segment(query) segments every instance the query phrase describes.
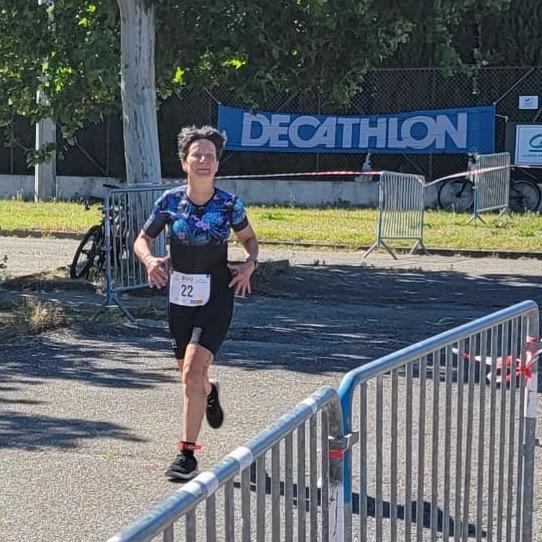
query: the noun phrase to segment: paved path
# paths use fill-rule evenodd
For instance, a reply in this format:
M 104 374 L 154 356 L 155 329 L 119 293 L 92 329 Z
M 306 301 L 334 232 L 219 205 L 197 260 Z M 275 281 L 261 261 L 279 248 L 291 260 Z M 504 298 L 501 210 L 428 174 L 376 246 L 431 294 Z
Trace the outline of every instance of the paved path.
M 445 256 L 401 256 L 397 262 L 385 253 L 375 253 L 364 260 L 359 252 L 323 252 L 307 250 L 300 251 L 287 249 L 262 249 L 262 260 L 288 259 L 292 265 L 311 265 L 316 264 L 331 265 L 368 266 L 389 269 L 405 269 L 431 271 L 452 271 L 491 276 L 501 275 L 539 276 L 542 271 L 542 262 L 535 259 L 526 259 L 471 258 L 458 255 L 453 257 Z M 0 258 L 4 254 L 8 255 L 8 274 L 18 275 L 43 271 L 49 269 L 68 266 L 80 241 L 71 239 L 5 237 L 0 235 Z M 236 256 L 240 251 L 233 249 Z
M 2 542 L 100 541 L 108 537 L 137 515 L 175 490 L 160 474 L 174 452 L 173 447 L 179 433 L 180 392 L 165 330 L 106 324 L 88 325 L 83 322 L 73 328 L 66 328 L 2 346 L 2 370 L 0 384 L 0 536 Z M 540 261 L 426 257 L 403 257 L 397 262 L 382 254 L 364 261 L 356 253 L 325 253 L 264 250 L 262 259 L 288 259 L 295 268 L 273 277 L 261 277 L 256 295 L 237 303 L 234 324 L 212 372 L 222 381 L 227 415 L 225 426 L 216 432 L 204 427 L 201 438 L 207 448 L 201 456 L 201 467 L 208 467 L 322 385 L 336 386 L 347 370 L 406 345 L 529 297 L 542 303 Z M 71 240 L 0 238 L 0 254 L 8 253 L 8 273 L 15 276 L 68 265 L 77 244 Z M 82 306 L 101 303 L 101 297 L 89 291 L 55 290 L 38 293 L 45 299 L 54 298 Z M 542 494 L 537 490 L 535 540 L 542 541 Z M 537 448 L 537 478 L 542 480 L 542 455 Z M 4 293 L 4 302 L 13 301 L 21 292 Z M 145 302 L 161 305 L 161 298 L 144 298 Z

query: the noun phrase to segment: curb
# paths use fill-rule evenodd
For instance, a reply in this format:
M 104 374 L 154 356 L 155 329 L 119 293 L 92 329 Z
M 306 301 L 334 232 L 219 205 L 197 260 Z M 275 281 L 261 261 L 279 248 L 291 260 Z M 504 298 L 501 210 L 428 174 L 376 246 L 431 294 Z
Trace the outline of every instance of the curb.
M 462 256 L 474 258 L 530 259 L 542 260 L 542 252 L 537 251 L 533 252 L 484 249 L 467 249 L 436 247 L 428 247 L 426 248 L 430 255 L 451 256 Z M 263 240 L 259 239 L 260 246 L 285 246 L 293 249 L 298 248 L 318 250 L 321 249 L 331 249 L 340 250 L 346 252 L 359 252 L 367 250 L 371 245 L 352 245 L 336 243 L 323 243 L 297 242 L 274 240 Z M 0 236 L 11 237 L 18 237 L 22 238 L 26 237 L 60 239 L 68 239 L 79 240 L 83 238 L 84 233 L 60 231 L 51 231 L 24 229 L 6 230 L 0 229 Z M 411 248 L 394 247 L 395 251 L 400 254 L 408 254 Z
M 9 237 L 18 237 L 23 238 L 27 237 L 42 238 L 52 238 L 81 240 L 85 232 L 81 233 L 61 231 L 51 231 L 27 229 L 22 229 L 6 230 L 0 228 L 0 236 Z
M 538 259 L 542 260 L 542 252 L 511 251 L 490 249 L 468 249 L 450 248 L 425 246 L 430 255 L 457 256 L 459 255 L 469 257 L 478 258 L 482 258 L 486 257 L 490 258 L 519 259 L 525 258 L 530 259 Z M 315 243 L 293 242 L 274 240 L 259 240 L 259 245 L 280 245 L 294 248 L 297 247 L 317 249 L 324 248 L 328 249 L 332 248 L 348 252 L 361 252 L 366 250 L 372 245 L 353 245 L 325 243 Z M 408 254 L 412 248 L 404 247 L 393 247 L 394 251 L 401 254 Z M 413 255 L 420 255 L 420 251 Z
M 0 283 L 0 290 L 38 290 L 42 292 L 50 292 L 56 289 L 64 291 L 83 291 L 89 294 L 93 294 L 102 295 L 98 291 L 95 285 L 88 281 L 80 279 L 73 279 L 55 276 L 53 277 L 44 276 L 42 273 L 38 272 L 6 279 Z

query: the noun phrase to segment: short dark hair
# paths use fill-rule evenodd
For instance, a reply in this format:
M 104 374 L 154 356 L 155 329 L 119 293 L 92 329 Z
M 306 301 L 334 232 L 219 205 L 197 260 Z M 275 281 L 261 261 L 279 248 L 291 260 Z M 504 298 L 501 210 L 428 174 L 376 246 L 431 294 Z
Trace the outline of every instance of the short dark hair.
M 177 137 L 177 143 L 178 155 L 181 160 L 186 160 L 191 144 L 198 140 L 205 139 L 211 141 L 214 145 L 216 150 L 217 160 L 221 157 L 227 138 L 226 134 L 211 126 L 207 126 L 197 127 L 194 125 L 182 128 Z

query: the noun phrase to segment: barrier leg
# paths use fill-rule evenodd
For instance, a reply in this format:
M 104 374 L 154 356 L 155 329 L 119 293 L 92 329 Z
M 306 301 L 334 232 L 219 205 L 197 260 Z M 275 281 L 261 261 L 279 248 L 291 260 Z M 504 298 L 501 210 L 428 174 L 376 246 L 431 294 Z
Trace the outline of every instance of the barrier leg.
M 468 221 L 467 224 L 469 224 L 473 222 L 474 221 L 478 220 L 484 224 L 484 225 L 488 225 L 487 224 L 484 219 L 483 219 L 479 213 L 475 212 Z
M 469 224 L 476 220 L 480 220 L 484 225 L 488 225 L 486 223 L 481 216 L 479 210 L 478 200 L 479 198 L 478 191 L 478 187 L 475 185 L 473 189 L 473 214 L 469 220 L 468 220 L 467 224 Z
M 384 247 L 391 256 L 396 260 L 398 259 L 394 252 L 384 241 L 381 240 L 372 244 L 363 255 L 363 259 L 364 258 L 368 257 L 370 253 L 374 251 L 376 249 L 382 247 Z
M 393 250 L 390 246 L 389 246 L 383 241 L 381 241 L 381 244 L 396 261 L 398 259 Z
M 363 257 L 364 258 L 368 257 L 371 252 L 372 252 L 379 247 L 379 242 L 375 242 L 364 252 Z
M 94 321 L 99 315 L 107 309 L 118 307 L 123 314 L 131 323 L 135 323 L 136 319 L 134 317 L 115 295 L 113 295 L 105 301 L 99 309 L 91 316 L 90 321 Z
M 419 239 L 412 248 L 409 253 L 409 255 L 413 255 L 415 251 L 419 248 L 421 248 L 426 255 L 430 255 L 430 254 L 424 245 Z

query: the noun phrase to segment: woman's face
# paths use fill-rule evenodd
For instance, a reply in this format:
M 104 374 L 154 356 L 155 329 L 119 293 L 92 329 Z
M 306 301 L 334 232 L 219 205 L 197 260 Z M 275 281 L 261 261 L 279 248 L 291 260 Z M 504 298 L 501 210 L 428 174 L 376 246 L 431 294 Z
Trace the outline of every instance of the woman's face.
M 181 164 L 188 177 L 194 180 L 200 179 L 203 180 L 212 180 L 217 172 L 219 163 L 217 158 L 215 145 L 210 140 L 204 139 L 194 141 L 190 146 L 186 160 L 181 160 Z

